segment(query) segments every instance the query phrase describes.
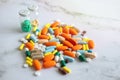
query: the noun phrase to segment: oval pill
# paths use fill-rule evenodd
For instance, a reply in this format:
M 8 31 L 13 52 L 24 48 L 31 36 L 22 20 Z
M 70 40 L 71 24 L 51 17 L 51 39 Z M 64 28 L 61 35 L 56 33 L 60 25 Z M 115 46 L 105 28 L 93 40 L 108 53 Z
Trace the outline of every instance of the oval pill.
M 78 50 L 82 48 L 82 45 L 78 45 L 80 44 L 74 46 L 73 45 L 72 50 L 76 51 L 74 50 Z
M 61 22 L 56 21 L 52 24 L 51 25 L 52 29 L 53 27 L 57 27 L 60 23 Z
M 55 66 L 56 64 L 57 63 L 53 60 L 49 61 L 47 61 L 43 62 L 43 67 L 46 68 L 50 68 Z
M 68 34 L 64 33 L 63 33 L 60 35 L 66 39 L 69 39 L 70 37 Z
M 39 37 L 38 35 L 39 39 L 47 39 L 48 41 L 49 37 L 50 36 L 44 35 L 39 35 Z
M 77 43 L 73 38 L 68 38 L 67 40 L 74 45 L 78 44 Z
M 70 28 L 69 30 L 70 34 L 75 35 L 79 34 L 78 33 L 74 28 Z
M 93 40 L 89 40 L 88 43 L 88 45 L 89 49 L 93 49 L 95 45 Z
M 46 42 L 45 45 L 48 46 L 56 46 L 57 44 L 57 42 Z
M 46 55 L 43 59 L 43 61 L 49 61 L 54 59 L 54 54 L 48 54 L 50 55 Z
M 58 46 L 57 49 L 58 51 L 62 51 L 68 49 L 68 47 L 66 46 Z
M 66 50 L 65 52 L 64 50 L 64 55 L 65 55 L 75 58 L 76 57 L 74 53 L 70 51 Z
M 60 29 L 58 28 L 54 30 L 54 35 L 57 36 L 60 34 Z
M 45 27 L 41 30 L 41 34 L 44 35 L 46 35 L 48 33 L 48 29 L 49 28 Z
M 66 41 L 61 42 L 66 46 L 72 48 L 70 47 L 74 47 L 73 46 L 70 42 L 66 40 Z
M 35 59 L 33 61 L 33 65 L 36 70 L 41 70 L 42 66 L 39 60 Z

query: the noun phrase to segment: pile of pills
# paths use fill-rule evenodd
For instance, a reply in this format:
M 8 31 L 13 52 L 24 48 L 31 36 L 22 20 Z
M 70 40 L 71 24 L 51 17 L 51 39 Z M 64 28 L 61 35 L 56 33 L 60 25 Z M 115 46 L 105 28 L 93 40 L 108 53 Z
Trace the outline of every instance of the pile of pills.
M 27 67 L 34 67 L 35 71 L 34 75 L 39 76 L 40 74 L 40 70 L 43 68 L 47 68 L 56 67 L 60 73 L 65 75 L 66 74 L 71 73 L 70 67 L 69 69 L 66 64 L 69 64 L 70 62 L 74 62 L 75 58 L 76 58 L 81 62 L 88 62 L 93 59 L 96 58 L 96 54 L 93 51 L 93 50 L 95 46 L 94 41 L 86 37 L 85 38 L 86 31 L 81 31 L 75 27 L 71 25 L 63 24 L 62 25 L 59 21 L 55 21 L 52 23 L 48 23 L 40 30 L 39 31 L 38 26 L 34 26 L 33 29 L 33 33 L 28 33 L 25 38 L 20 39 L 20 40 L 22 43 L 19 48 L 19 50 L 24 50 L 25 52 L 26 60 L 24 65 L 25 69 Z M 38 20 L 37 22 L 36 20 L 32 22 L 32 25 L 38 25 Z

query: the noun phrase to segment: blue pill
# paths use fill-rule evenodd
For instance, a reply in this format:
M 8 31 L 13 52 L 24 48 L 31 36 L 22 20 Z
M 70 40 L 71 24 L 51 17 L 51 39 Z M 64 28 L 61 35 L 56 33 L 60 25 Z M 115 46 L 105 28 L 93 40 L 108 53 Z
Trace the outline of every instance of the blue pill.
M 56 48 L 56 46 L 50 46 L 45 48 L 47 51 L 47 49 Z
M 76 51 L 82 54 L 83 54 L 87 51 L 83 50 L 78 50 Z
M 54 32 L 52 28 L 49 28 L 48 30 L 50 34 L 54 34 Z
M 59 39 L 53 38 L 55 39 L 48 40 L 51 42 L 59 42 Z
M 34 42 L 36 43 L 38 40 L 35 36 L 30 36 L 30 39 Z
M 69 62 L 73 62 L 74 60 L 74 58 L 67 56 L 63 56 L 64 60 L 68 60 Z
M 51 49 L 48 49 L 44 51 L 45 53 L 54 51 L 56 49 L 52 48 L 49 48 Z

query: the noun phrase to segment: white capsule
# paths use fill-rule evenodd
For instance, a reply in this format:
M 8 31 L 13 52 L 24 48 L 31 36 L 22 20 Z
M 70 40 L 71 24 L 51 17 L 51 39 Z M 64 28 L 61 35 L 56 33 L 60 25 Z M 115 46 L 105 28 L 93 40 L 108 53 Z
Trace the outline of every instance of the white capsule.
M 24 64 L 23 66 L 24 68 L 28 68 L 28 64 Z
M 58 62 L 59 62 L 60 57 L 59 56 L 55 56 L 55 61 Z
M 59 51 L 59 52 L 62 56 L 63 52 L 63 51 Z
M 40 76 L 40 72 L 39 71 L 35 71 L 34 74 L 36 76 Z
M 90 58 L 86 58 L 87 62 L 91 62 L 91 59 Z
M 23 43 L 27 43 L 29 41 L 25 40 L 24 39 Z
M 79 57 L 81 54 L 78 52 L 76 52 L 75 56 L 76 54 L 76 57 Z
M 58 68 L 60 68 L 61 64 L 60 66 L 60 63 L 56 63 L 55 67 L 56 66 Z
M 29 49 L 27 48 L 25 48 L 25 51 L 29 51 Z
M 61 54 L 59 59 L 60 61 L 65 59 L 63 57 Z
M 27 39 L 24 38 L 21 38 L 20 41 L 23 42 Z

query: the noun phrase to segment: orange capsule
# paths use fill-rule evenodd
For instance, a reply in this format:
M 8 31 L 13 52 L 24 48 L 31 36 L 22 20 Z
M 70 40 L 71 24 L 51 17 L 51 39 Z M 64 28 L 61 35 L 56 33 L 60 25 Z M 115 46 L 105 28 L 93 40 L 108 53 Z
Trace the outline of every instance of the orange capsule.
M 58 28 L 54 30 L 54 35 L 57 36 L 60 34 L 60 29 Z
M 65 52 L 64 50 L 64 55 L 65 55 L 75 58 L 76 56 L 74 55 L 76 54 L 70 51 L 66 50 Z
M 29 50 L 33 50 L 34 48 L 33 44 L 29 42 L 28 41 L 25 45 Z
M 46 55 L 43 60 L 44 61 L 49 61 L 54 59 L 54 54 L 48 54 L 50 55 Z
M 67 27 L 63 27 L 62 29 L 63 33 L 69 34 L 69 28 Z
M 70 37 L 68 34 L 64 33 L 63 33 L 60 35 L 66 39 L 69 39 Z
M 62 51 L 68 49 L 68 47 L 66 46 L 59 46 L 58 45 L 57 50 Z
M 48 46 L 57 46 L 57 42 L 46 42 L 45 45 Z
M 43 62 L 43 67 L 46 68 L 50 68 L 55 66 L 56 64 L 57 63 L 53 60 L 49 61 L 47 61 Z
M 74 46 L 73 45 L 72 50 L 76 51 L 74 50 L 80 50 L 82 47 L 82 45 L 78 45 L 80 44 Z
M 95 46 L 94 41 L 93 40 L 89 40 L 88 43 L 88 45 L 89 49 L 93 49 Z
M 48 41 L 49 37 L 50 36 L 44 35 L 39 35 L 39 37 L 38 35 L 39 39 L 47 39 Z
M 57 27 L 60 23 L 61 22 L 56 21 L 52 24 L 51 25 L 52 29 L 53 27 Z
M 65 46 L 72 48 L 74 46 L 68 41 L 66 40 L 62 42 Z
M 44 35 L 46 35 L 48 33 L 48 29 L 49 28 L 45 27 L 41 30 L 41 34 Z
M 76 40 L 72 38 L 68 38 L 67 40 L 74 45 L 76 45 L 77 44 Z
M 36 70 L 41 70 L 42 66 L 39 60 L 38 59 L 34 59 L 33 61 L 33 65 Z
M 79 33 L 75 30 L 77 29 L 71 28 L 69 30 L 70 34 L 75 35 L 77 35 Z

